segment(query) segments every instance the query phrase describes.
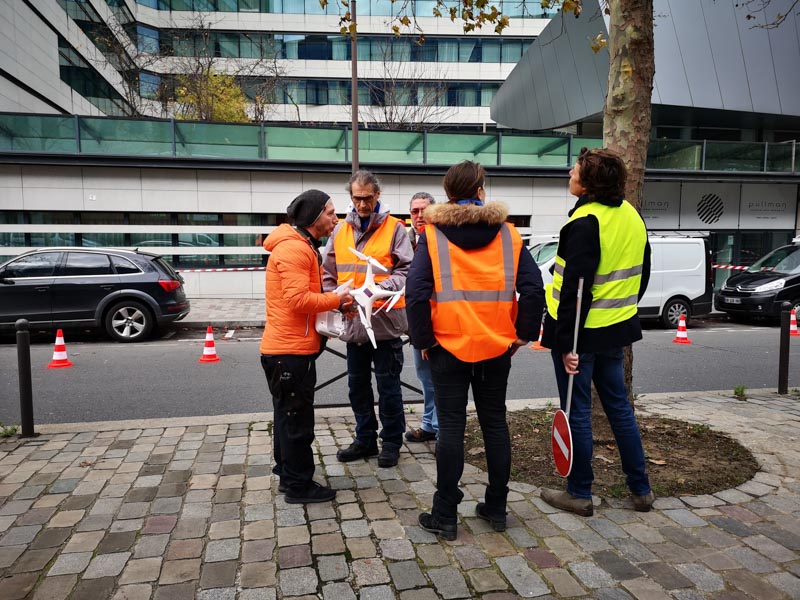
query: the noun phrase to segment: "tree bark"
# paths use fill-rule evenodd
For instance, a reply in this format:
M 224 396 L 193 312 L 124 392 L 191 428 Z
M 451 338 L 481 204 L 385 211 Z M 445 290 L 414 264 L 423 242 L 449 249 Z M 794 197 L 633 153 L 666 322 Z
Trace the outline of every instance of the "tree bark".
M 648 145 L 651 131 L 651 102 L 655 65 L 654 61 L 653 0 L 609 0 L 610 20 L 608 46 L 610 61 L 608 89 L 604 111 L 604 145 L 620 154 L 627 167 L 628 175 L 625 191 L 626 199 L 640 212 Z M 630 402 L 634 404 L 632 379 L 633 365 L 633 352 L 628 346 L 625 350 L 624 367 L 625 382 Z

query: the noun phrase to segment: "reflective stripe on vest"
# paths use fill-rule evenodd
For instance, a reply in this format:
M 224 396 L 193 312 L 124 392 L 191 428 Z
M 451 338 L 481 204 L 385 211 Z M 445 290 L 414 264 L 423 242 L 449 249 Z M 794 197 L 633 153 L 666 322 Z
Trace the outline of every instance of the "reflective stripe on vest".
M 591 214 L 598 219 L 600 236 L 600 261 L 591 291 L 593 299 L 585 324 L 586 328 L 601 328 L 625 321 L 636 314 L 643 264 L 644 249 L 646 242 L 646 229 L 640 216 L 626 200 L 619 208 L 596 203 L 588 203 L 576 209 L 567 223 Z M 556 251 L 552 290 L 547 295 L 548 313 L 556 319 L 566 263 Z
M 500 356 L 517 337 L 515 325 L 517 306 L 515 287 L 522 242 L 518 232 L 511 225 L 503 224 L 497 236 L 485 247 L 472 250 L 464 250 L 450 243 L 442 232 L 430 224 L 426 229 L 434 280 L 434 288 L 431 299 L 431 314 L 435 336 L 440 345 L 462 361 L 472 363 Z
M 390 277 L 394 264 L 391 254 L 392 242 L 397 223 L 403 223 L 398 219 L 389 215 L 384 220 L 372 233 L 362 248 L 358 248 L 355 237 L 355 230 L 350 223 L 345 222 L 334 237 L 334 250 L 336 259 L 337 277 L 337 284 L 341 285 L 349 280 L 354 280 L 351 287 L 355 289 L 361 287 L 365 283 L 367 266 L 365 261 L 359 261 L 349 248 L 355 248 L 367 256 L 371 256 L 387 268 L 387 273 L 373 267 L 373 281 L 378 284 Z M 405 297 L 401 296 L 392 308 L 405 308 Z M 374 304 L 375 310 L 389 300 L 376 300 Z

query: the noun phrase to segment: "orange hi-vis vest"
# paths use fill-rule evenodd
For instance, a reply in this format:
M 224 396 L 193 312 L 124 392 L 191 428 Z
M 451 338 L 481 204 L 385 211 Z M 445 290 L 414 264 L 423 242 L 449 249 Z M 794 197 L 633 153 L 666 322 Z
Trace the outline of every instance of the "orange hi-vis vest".
M 501 356 L 517 338 L 515 323 L 517 313 L 516 282 L 522 239 L 514 226 L 505 222 L 492 242 L 482 248 L 467 251 L 449 242 L 444 234 L 433 225 L 426 225 L 426 235 L 433 271 L 434 289 L 431 301 L 431 313 L 435 338 L 440 345 L 462 361 L 472 363 Z
M 397 224 L 403 222 L 394 217 L 388 215 L 378 228 L 370 236 L 363 248 L 357 248 L 354 228 L 346 221 L 334 237 L 334 250 L 336 259 L 337 277 L 337 284 L 341 285 L 349 280 L 353 279 L 352 288 L 356 289 L 363 285 L 365 281 L 367 268 L 366 261 L 362 261 L 351 252 L 350 248 L 356 248 L 362 253 L 375 259 L 387 268 L 390 272 L 383 272 L 373 268 L 373 276 L 375 283 L 379 284 L 390 276 L 394 265 L 391 254 L 392 240 Z M 392 308 L 405 308 L 405 297 L 401 296 Z M 373 308 L 376 309 L 391 299 L 375 301 Z

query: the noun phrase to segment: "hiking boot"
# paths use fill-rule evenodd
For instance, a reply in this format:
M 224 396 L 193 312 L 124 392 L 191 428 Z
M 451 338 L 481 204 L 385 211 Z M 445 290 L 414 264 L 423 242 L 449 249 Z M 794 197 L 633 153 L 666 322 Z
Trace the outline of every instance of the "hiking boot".
M 334 499 L 337 491 L 313 481 L 312 481 L 305 489 L 295 490 L 287 490 L 285 494 L 285 502 L 291 504 L 296 504 L 317 503 L 326 502 Z
M 457 524 L 445 524 L 438 521 L 431 513 L 423 512 L 418 517 L 418 522 L 422 529 L 435 534 L 442 539 L 449 541 L 455 540 L 457 536 Z
M 369 446 L 368 446 L 356 440 L 347 448 L 339 450 L 336 456 L 338 461 L 343 462 L 349 462 L 363 458 L 368 458 L 378 454 L 377 442 Z
M 485 503 L 480 502 L 476 504 L 475 510 L 476 516 L 490 523 L 494 531 L 498 532 L 502 532 L 506 530 L 506 517 L 499 518 L 490 516 Z
M 584 499 L 575 497 L 566 491 L 560 491 L 544 488 L 541 491 L 541 499 L 551 506 L 566 511 L 582 516 L 588 517 L 593 515 L 593 505 L 591 499 Z
M 655 499 L 654 493 L 651 491 L 644 495 L 638 495 L 632 494 L 632 498 L 634 510 L 638 512 L 649 512 L 651 509 Z
M 406 432 L 405 437 L 406 441 L 414 443 L 424 442 L 436 439 L 436 433 L 427 431 L 420 427 Z
M 399 459 L 399 449 L 395 448 L 390 448 L 383 446 L 378 457 L 378 466 L 381 468 L 387 468 L 397 466 Z

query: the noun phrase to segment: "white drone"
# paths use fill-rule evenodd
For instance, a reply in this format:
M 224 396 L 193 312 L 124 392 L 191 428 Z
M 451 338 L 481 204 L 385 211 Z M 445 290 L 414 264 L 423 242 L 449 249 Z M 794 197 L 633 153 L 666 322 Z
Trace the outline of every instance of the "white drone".
M 377 348 L 376 342 L 371 323 L 374 302 L 379 299 L 386 298 L 392 299 L 377 309 L 376 314 L 383 309 L 387 312 L 391 310 L 405 291 L 405 287 L 398 291 L 391 291 L 383 289 L 374 282 L 373 267 L 388 273 L 388 269 L 377 260 L 358 251 L 351 247 L 350 251 L 361 260 L 366 261 L 367 266 L 364 284 L 358 288 L 350 291 L 356 302 L 360 318 L 366 330 L 373 347 Z

